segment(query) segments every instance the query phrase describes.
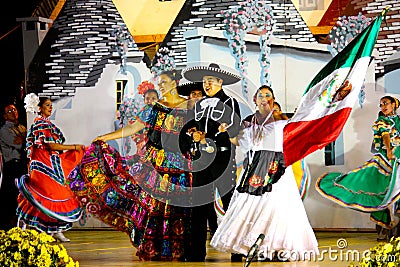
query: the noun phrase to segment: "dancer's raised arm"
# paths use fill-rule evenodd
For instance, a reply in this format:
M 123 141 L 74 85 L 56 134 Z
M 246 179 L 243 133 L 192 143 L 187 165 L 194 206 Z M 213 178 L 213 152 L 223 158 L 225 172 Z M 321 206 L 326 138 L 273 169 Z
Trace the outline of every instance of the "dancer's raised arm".
M 110 133 L 96 137 L 93 141 L 93 142 L 99 140 L 103 141 L 104 142 L 111 140 L 127 137 L 132 135 L 138 132 L 143 129 L 145 125 L 142 121 L 138 120 L 136 120 L 133 124 L 127 125 L 122 128 Z

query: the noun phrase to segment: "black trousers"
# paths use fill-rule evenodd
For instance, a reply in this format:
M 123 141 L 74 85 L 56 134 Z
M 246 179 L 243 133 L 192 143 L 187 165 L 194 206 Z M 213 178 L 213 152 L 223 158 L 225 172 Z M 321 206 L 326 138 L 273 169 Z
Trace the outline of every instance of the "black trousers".
M 187 250 L 186 257 L 187 261 L 203 261 L 206 256 L 207 224 L 207 219 L 211 211 L 215 213 L 213 199 L 214 189 L 216 186 L 219 190 L 225 211 L 227 209 L 235 187 L 236 175 L 236 167 L 234 155 L 230 155 L 230 151 L 225 155 L 217 155 L 214 162 L 207 168 L 201 171 L 193 173 L 193 184 L 194 192 L 192 196 L 193 202 L 195 206 L 191 208 L 190 246 Z M 212 184 L 212 185 L 199 192 L 196 191 L 196 187 L 208 184 Z M 208 199 L 207 204 L 197 205 L 199 199 L 203 200 Z
M 9 230 L 17 225 L 16 218 L 17 199 L 19 192 L 15 184 L 15 178 L 20 178 L 22 175 L 27 173 L 27 167 L 26 162 L 14 160 L 10 160 L 12 161 L 5 162 L 3 166 L 3 178 L 0 190 L 0 229 L 5 230 Z
M 208 227 L 209 225 L 210 231 L 211 233 L 215 233 L 216 230 L 218 226 L 217 218 L 217 214 L 216 214 L 214 206 L 212 205 L 213 206 L 209 206 L 209 210 L 208 210 L 206 215 L 207 219 Z

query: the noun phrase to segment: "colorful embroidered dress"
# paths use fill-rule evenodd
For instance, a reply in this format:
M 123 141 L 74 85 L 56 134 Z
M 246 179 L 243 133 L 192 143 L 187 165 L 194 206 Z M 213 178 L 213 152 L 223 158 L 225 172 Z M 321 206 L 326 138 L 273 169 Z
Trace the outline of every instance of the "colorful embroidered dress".
M 184 154 L 180 151 L 189 151 L 180 145 L 186 143 L 184 134 L 180 139 L 179 135 L 185 122 L 186 110 L 169 108 L 157 103 L 153 107 L 147 106 L 137 117 L 148 126 L 148 140 L 145 148 L 131 160 L 134 163 L 128 165 L 115 149 L 102 142 L 96 142 L 88 149 L 81 163 L 69 178 L 70 187 L 77 195 L 82 205 L 97 218 L 118 230 L 127 233 L 131 238 L 132 244 L 138 249 L 137 254 L 142 260 L 164 260 L 183 259 L 185 243 L 187 239 L 188 230 L 189 208 L 182 207 L 189 196 L 191 187 L 190 160 L 189 154 Z
M 400 182 L 397 164 L 393 164 L 400 158 L 400 150 L 398 147 L 400 144 L 400 119 L 397 115 L 388 117 L 380 116 L 375 122 L 373 126 L 374 136 L 374 146 L 377 151 L 372 158 L 359 167 L 345 174 L 339 173 L 327 173 L 318 178 L 316 186 L 317 191 L 323 196 L 331 200 L 340 205 L 360 211 L 371 213 L 371 220 L 378 224 L 387 228 L 391 228 L 390 223 L 393 219 L 387 207 L 400 198 Z M 395 160 L 388 160 L 386 154 L 386 149 L 384 145 L 382 136 L 389 133 L 391 142 L 391 146 L 395 148 Z
M 266 236 L 259 246 L 259 251 L 262 252 L 264 258 L 272 259 L 274 252 L 280 251 L 288 253 L 288 260 L 302 260 L 310 258 L 319 254 L 317 240 L 308 220 L 291 165 L 286 168 L 282 160 L 283 131 L 286 121 L 271 122 L 264 125 L 255 125 L 250 121 L 247 126 L 238 140 L 243 153 L 247 155 L 239 181 L 228 208 L 219 225 L 210 243 L 216 249 L 224 252 L 237 253 L 246 255 L 261 233 Z
M 148 128 L 150 127 L 146 127 L 131 137 L 134 142 L 135 142 L 137 151 L 136 154 L 138 154 L 142 153 L 146 151 L 146 147 L 148 132 Z M 141 111 L 137 114 L 136 119 L 131 122 L 133 123 L 138 118 L 142 121 L 146 121 L 146 117 L 147 119 L 152 111 L 152 109 L 153 105 L 145 105 Z
M 28 132 L 26 142 L 27 155 L 29 160 L 29 173 L 16 180 L 20 193 L 18 199 L 17 217 L 27 224 L 47 233 L 54 233 L 60 230 L 66 230 L 72 227 L 72 222 L 79 220 L 82 210 L 77 199 L 70 189 L 66 186 L 65 179 L 82 158 L 84 153 L 83 151 L 70 150 L 60 154 L 56 151 L 51 151 L 44 145 L 47 143 L 57 143 L 62 144 L 65 140 L 61 131 L 49 120 L 41 117 L 37 117 Z

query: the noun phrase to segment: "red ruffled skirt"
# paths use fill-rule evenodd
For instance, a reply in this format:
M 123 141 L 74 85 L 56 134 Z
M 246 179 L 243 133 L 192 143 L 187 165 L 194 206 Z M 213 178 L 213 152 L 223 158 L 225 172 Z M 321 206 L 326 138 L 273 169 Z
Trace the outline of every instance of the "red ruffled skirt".
M 51 153 L 44 149 L 37 148 L 33 151 L 31 160 L 29 164 L 29 175 L 25 175 L 15 181 L 20 192 L 18 199 L 17 217 L 28 225 L 35 227 L 39 230 L 51 233 L 71 228 L 73 222 L 79 220 L 82 210 L 78 201 L 74 194 L 66 184 L 65 181 L 69 174 L 81 160 L 85 151 L 79 151 L 71 150 L 61 154 Z

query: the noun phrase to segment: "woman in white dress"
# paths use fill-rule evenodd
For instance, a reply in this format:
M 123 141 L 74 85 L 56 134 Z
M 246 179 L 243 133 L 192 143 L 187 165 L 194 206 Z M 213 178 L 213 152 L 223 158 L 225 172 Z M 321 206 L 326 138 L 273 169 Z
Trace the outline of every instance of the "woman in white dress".
M 254 97 L 258 110 L 243 121 L 244 130 L 237 140 L 231 141 L 238 144 L 246 156 L 243 165 L 243 170 L 228 209 L 210 243 L 215 248 L 220 251 L 246 255 L 261 233 L 266 236 L 259 247 L 259 257 L 268 260 L 300 260 L 311 259 L 319 254 L 317 241 L 307 217 L 291 166 L 287 168 L 284 163 L 282 150 L 283 136 L 283 130 L 286 120 L 274 121 L 272 113 L 274 98 L 272 89 L 266 86 L 261 86 L 257 91 Z

